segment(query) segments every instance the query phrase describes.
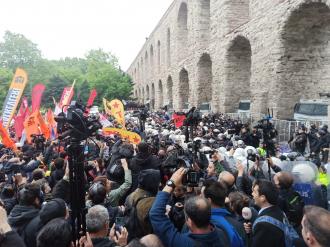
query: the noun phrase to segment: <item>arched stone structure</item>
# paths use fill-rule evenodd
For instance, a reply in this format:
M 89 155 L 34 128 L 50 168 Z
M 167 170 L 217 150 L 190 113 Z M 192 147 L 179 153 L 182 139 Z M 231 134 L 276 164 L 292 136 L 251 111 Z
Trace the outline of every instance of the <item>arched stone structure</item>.
M 179 109 L 187 109 L 189 106 L 189 98 L 190 92 L 189 79 L 189 75 L 187 70 L 183 68 L 180 72 L 179 75 L 178 95 L 179 99 Z
M 150 73 L 151 71 L 150 76 L 153 77 L 154 73 L 154 52 L 153 45 L 151 45 L 150 48 Z
M 319 93 L 330 92 L 330 8 L 325 3 L 315 2 L 303 4 L 293 12 L 287 21 L 282 32 L 281 40 L 283 45 L 283 55 L 281 58 L 279 85 L 279 94 L 277 106 L 277 114 L 285 118 L 293 118 L 293 113 L 294 105 L 302 99 L 319 99 Z
M 251 100 L 250 86 L 251 72 L 251 46 L 249 40 L 242 36 L 237 36 L 230 44 L 229 48 L 226 54 L 225 75 L 225 89 L 226 93 L 224 107 L 225 112 L 236 112 L 238 108 L 239 102 L 241 100 Z
M 166 57 L 167 61 L 167 66 L 170 67 L 171 65 L 171 32 L 169 27 L 167 30 L 167 53 Z
M 177 24 L 177 56 L 179 60 L 183 59 L 187 55 L 188 35 L 188 8 L 187 3 L 183 2 L 182 2 L 179 9 L 178 13 Z
M 171 76 L 169 75 L 167 79 L 166 85 L 167 91 L 167 102 L 165 102 L 169 107 L 170 108 L 172 109 L 173 107 L 173 81 Z
M 155 109 L 155 95 L 156 97 L 155 90 L 155 86 L 153 82 L 151 85 L 151 93 L 150 102 L 151 102 L 150 104 L 152 109 Z
M 164 105 L 163 98 L 164 100 L 163 84 L 161 80 L 159 80 L 158 83 L 158 108 L 162 108 Z
M 284 0 L 280 1 L 240 0 L 235 1 L 197 0 L 174 0 L 169 8 L 148 38 L 127 72 L 133 78 L 134 90 L 141 87 L 141 94 L 138 99 L 145 102 L 147 98 L 146 85 L 149 84 L 149 99 L 150 101 L 153 81 L 156 91 L 156 107 L 159 107 L 162 101 L 166 104 L 173 102 L 174 110 L 180 110 L 184 102 L 189 101 L 191 106 L 206 100 L 212 100 L 212 109 L 224 112 L 236 112 L 240 100 L 248 99 L 252 101 L 251 110 L 255 115 L 266 112 L 267 108 L 273 108 L 277 118 L 291 118 L 294 104 L 303 98 L 310 99 L 319 98 L 319 92 L 325 92 L 330 93 L 330 73 L 329 63 L 330 59 L 329 16 L 330 0 Z M 164 93 L 162 100 L 158 83 L 161 78 Z M 212 74 L 213 82 L 209 83 L 210 79 L 209 74 Z M 210 91 L 211 85 L 212 94 L 206 93 Z M 152 63 L 152 49 L 154 58 Z M 205 54 L 209 55 L 211 59 L 207 58 Z
M 197 65 L 198 80 L 197 83 L 198 83 L 197 90 L 197 106 L 198 106 L 202 103 L 210 103 L 211 105 L 212 97 L 212 87 L 213 81 L 212 66 L 212 62 L 209 54 L 205 53 L 201 56 L 201 57 Z

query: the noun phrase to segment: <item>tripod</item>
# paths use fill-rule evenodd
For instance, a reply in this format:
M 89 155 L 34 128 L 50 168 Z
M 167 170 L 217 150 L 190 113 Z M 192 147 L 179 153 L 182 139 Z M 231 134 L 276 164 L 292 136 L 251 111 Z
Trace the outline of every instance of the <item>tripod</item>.
M 74 242 L 74 246 L 76 246 L 76 242 L 80 237 L 86 233 L 86 221 L 85 217 L 87 210 L 85 203 L 85 191 L 84 168 L 84 150 L 78 139 L 72 138 L 70 144 L 68 147 L 69 176 L 70 180 L 70 197 L 72 213 L 71 215 L 72 237 Z M 77 245 L 79 247 L 79 242 Z

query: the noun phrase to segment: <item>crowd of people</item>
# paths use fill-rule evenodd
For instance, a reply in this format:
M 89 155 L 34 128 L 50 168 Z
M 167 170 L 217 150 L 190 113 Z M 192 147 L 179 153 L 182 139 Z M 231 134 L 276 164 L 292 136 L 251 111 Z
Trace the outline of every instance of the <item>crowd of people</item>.
M 77 223 L 72 221 L 71 176 L 68 161 L 67 144 L 65 140 L 39 141 L 17 145 L 18 151 L 14 151 L 2 146 L 0 152 L 0 246 L 7 247 L 67 247 L 71 246 L 100 247 L 120 246 L 139 247 L 176 247 L 187 246 L 240 247 L 246 246 L 259 247 L 320 246 L 325 247 L 330 246 L 330 220 L 328 188 L 330 183 L 329 170 L 329 154 L 330 134 L 326 125 L 318 127 L 312 125 L 309 130 L 303 125 L 289 141 L 291 152 L 282 153 L 280 144 L 276 142 L 276 131 L 268 118 L 255 124 L 244 124 L 223 114 L 212 114 L 204 116 L 188 115 L 182 127 L 177 127 L 167 112 L 148 112 L 144 110 L 142 118 L 140 114 L 126 114 L 126 129 L 138 133 L 142 138 L 142 142 L 135 145 L 115 135 L 105 136 L 99 135 L 90 140 L 83 141 L 85 148 L 84 176 L 85 206 L 85 230 L 77 240 L 73 238 L 72 229 Z M 310 201 L 295 186 L 298 182 L 308 184 L 310 188 Z M 116 122 L 112 121 L 113 127 L 121 127 Z

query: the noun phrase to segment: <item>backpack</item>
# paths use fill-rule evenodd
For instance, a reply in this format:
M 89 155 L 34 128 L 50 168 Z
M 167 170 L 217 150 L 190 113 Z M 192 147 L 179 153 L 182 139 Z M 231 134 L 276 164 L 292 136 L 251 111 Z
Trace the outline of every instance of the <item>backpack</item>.
M 268 216 L 265 215 L 257 218 L 253 224 L 252 231 L 253 233 L 257 223 L 263 222 L 271 224 L 275 226 L 280 229 L 283 233 L 285 238 L 285 246 L 288 247 L 292 247 L 296 246 L 294 244 L 295 240 L 299 239 L 299 236 L 295 230 L 289 223 L 287 218 L 284 213 L 284 215 L 283 222 L 280 221 L 272 217 Z
M 305 205 L 304 201 L 302 197 L 298 192 L 294 191 L 290 191 L 285 200 L 285 209 L 284 211 L 291 225 L 292 224 L 294 226 L 299 226 L 303 217 L 303 209 Z
M 233 247 L 243 247 L 245 246 L 244 242 L 242 238 L 237 231 L 230 221 L 227 217 L 224 217 L 224 220 L 221 222 L 227 226 L 221 225 L 217 225 L 216 223 L 216 227 L 222 229 L 229 240 L 230 246 Z
M 147 198 L 154 197 L 152 196 L 144 195 L 144 196 L 137 199 L 134 203 L 131 208 L 128 209 L 127 215 L 125 218 L 125 222 L 124 226 L 125 226 L 129 234 L 128 239 L 130 240 L 136 238 L 140 238 L 144 236 L 145 234 L 145 230 L 141 225 L 137 212 L 137 206 L 139 202 Z M 148 223 L 150 224 L 149 219 L 149 213 L 148 213 L 143 220 L 143 222 Z

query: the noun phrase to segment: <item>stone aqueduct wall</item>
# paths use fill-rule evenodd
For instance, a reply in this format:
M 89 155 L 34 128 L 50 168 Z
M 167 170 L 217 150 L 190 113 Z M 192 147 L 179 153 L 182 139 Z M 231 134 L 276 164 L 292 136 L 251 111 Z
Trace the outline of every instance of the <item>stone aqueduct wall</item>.
M 267 108 L 273 108 L 275 116 L 283 118 L 292 116 L 294 104 L 301 99 L 319 98 L 319 92 L 330 92 L 330 0 L 175 0 L 158 24 L 127 71 L 134 81 L 134 96 L 141 102 L 151 101 L 151 106 L 157 109 L 166 104 L 172 103 L 174 109 L 180 110 L 189 102 L 191 106 L 211 101 L 213 111 L 233 112 L 237 109 L 239 100 L 252 99 L 251 111 L 256 113 L 265 112 Z

